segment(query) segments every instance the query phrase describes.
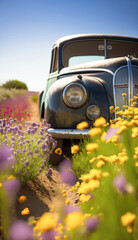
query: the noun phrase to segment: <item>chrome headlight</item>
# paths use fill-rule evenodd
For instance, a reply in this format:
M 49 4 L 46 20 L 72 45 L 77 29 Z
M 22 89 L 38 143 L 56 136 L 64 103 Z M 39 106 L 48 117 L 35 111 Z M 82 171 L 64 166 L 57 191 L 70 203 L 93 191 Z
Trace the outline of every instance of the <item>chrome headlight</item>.
M 86 90 L 82 84 L 78 83 L 72 83 L 68 85 L 67 85 L 64 90 L 63 93 L 63 100 L 64 102 L 68 107 L 75 108 L 81 107 L 85 102 L 87 98 L 87 94 Z

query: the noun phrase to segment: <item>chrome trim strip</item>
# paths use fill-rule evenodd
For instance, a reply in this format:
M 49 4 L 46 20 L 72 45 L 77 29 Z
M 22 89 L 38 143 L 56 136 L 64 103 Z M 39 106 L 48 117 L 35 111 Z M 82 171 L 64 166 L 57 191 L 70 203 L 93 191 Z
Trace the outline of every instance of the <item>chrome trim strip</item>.
M 58 77 L 57 78 L 61 76 L 63 77 L 65 75 L 74 74 L 72 73 L 77 74 L 81 72 L 83 75 L 83 73 L 92 72 L 99 72 L 97 71 L 102 72 L 106 72 L 112 75 L 113 77 L 114 73 L 110 70 L 102 68 L 91 68 L 89 69 L 84 69 L 80 70 L 80 69 L 70 71 L 66 73 L 56 74 L 53 76 L 48 77 L 48 79 L 54 78 Z
M 128 69 L 128 85 L 129 83 L 128 90 L 128 101 L 129 107 L 131 104 L 130 99 L 133 98 L 133 80 L 132 71 L 131 60 L 127 57 L 126 57 Z
M 114 73 L 110 70 L 102 68 L 89 68 L 87 69 L 81 69 L 83 70 L 79 69 L 70 71 L 66 73 L 62 73 L 58 75 L 60 76 L 68 74 L 72 73 L 70 74 L 74 73 L 83 72 L 85 73 L 86 72 L 94 72 L 92 71 L 96 72 L 100 71 L 101 72 L 106 72 L 112 75 L 114 75 Z
M 89 129 L 80 130 L 74 129 L 57 129 L 49 128 L 48 131 L 48 133 L 52 135 L 52 137 L 64 139 L 79 139 L 89 135 L 90 131 Z
M 123 68 L 126 68 L 127 66 L 128 65 L 124 65 L 122 66 L 117 69 L 116 70 L 113 76 L 113 90 L 114 104 L 116 108 L 116 103 L 115 90 L 115 81 L 116 75 L 119 70 Z M 116 117 L 116 111 L 115 113 L 115 119 Z
M 104 49 L 105 59 L 107 59 L 107 39 L 104 39 Z

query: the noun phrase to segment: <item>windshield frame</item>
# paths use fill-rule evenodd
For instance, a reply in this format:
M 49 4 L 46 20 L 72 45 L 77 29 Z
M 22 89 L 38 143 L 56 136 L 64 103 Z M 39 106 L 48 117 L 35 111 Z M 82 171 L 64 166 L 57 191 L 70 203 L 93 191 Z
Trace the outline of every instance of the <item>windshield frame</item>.
M 114 57 L 108 57 L 108 51 L 107 47 L 108 47 L 107 45 L 108 41 L 113 42 L 111 41 L 118 43 L 116 42 L 124 43 L 133 44 L 131 45 L 136 44 L 138 45 L 138 42 L 136 41 L 130 41 L 126 39 L 122 39 L 106 38 L 108 39 L 100 38 L 93 38 L 95 39 L 89 38 L 90 39 L 85 38 L 83 39 L 75 39 L 68 41 L 66 41 L 64 45 L 62 47 L 62 64 L 63 68 L 69 67 L 70 66 L 65 66 L 64 63 L 64 48 L 68 45 L 74 42 L 76 43 L 78 42 L 93 41 L 103 41 L 104 47 L 104 59 L 102 60 L 107 59 L 116 58 Z M 128 56 L 127 53 L 126 56 Z M 74 66 L 76 65 L 71 65 Z M 118 55 L 117 57 L 119 57 Z M 98 61 L 97 59 L 96 61 Z

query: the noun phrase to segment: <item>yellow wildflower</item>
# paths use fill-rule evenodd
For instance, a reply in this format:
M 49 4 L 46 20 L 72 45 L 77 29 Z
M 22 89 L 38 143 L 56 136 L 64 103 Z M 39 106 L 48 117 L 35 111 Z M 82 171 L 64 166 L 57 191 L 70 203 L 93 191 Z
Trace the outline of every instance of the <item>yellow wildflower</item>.
M 60 148 L 56 148 L 55 151 L 56 154 L 61 155 L 62 155 L 62 149 Z
M 57 221 L 55 217 L 52 213 L 47 213 L 49 212 L 45 213 L 39 218 L 39 219 L 36 225 L 39 230 L 39 231 L 44 232 L 49 231 L 55 228 L 56 228 L 57 224 Z
M 104 131 L 101 137 L 101 139 L 104 143 L 106 141 L 105 137 L 107 133 L 105 132 Z
M 136 161 L 135 166 L 138 167 L 138 162 L 137 163 Z
M 66 190 L 61 190 L 62 196 L 65 197 L 67 196 Z
M 115 109 L 115 111 L 119 110 L 119 106 L 116 106 Z
M 68 238 L 68 235 L 64 235 L 63 238 L 65 240 L 69 239 Z
M 67 198 L 65 201 L 66 206 L 67 205 L 70 204 L 70 200 Z
M 1 182 L 0 184 L 0 189 L 1 189 L 3 185 L 2 184 Z
M 76 128 L 79 130 L 82 130 L 89 127 L 89 126 L 88 122 L 84 121 L 80 123 L 79 123 Z
M 138 127 L 136 127 L 132 129 L 132 136 L 133 138 L 138 137 Z
M 109 158 L 110 162 L 113 163 L 120 163 L 120 160 L 118 156 L 116 155 L 111 155 Z
M 91 129 L 90 130 L 90 136 L 93 137 L 98 136 L 101 132 L 101 128 L 93 128 Z
M 71 148 L 71 153 L 74 154 L 79 152 L 79 146 L 77 145 L 73 145 Z
M 110 120 L 110 124 L 114 124 L 114 120 Z
M 125 126 L 121 126 L 117 131 L 117 132 L 115 133 L 120 134 L 126 130 L 128 128 Z
M 55 240 L 57 240 L 61 239 L 60 236 L 55 236 Z
M 54 212 L 54 206 L 53 203 L 50 207 L 50 212 Z
M 138 126 L 138 121 L 134 119 L 133 118 L 130 122 L 130 126 Z
M 116 143 L 118 142 L 118 137 L 119 136 L 115 135 L 111 137 L 105 142 L 107 143 L 111 142 L 115 144 Z
M 121 109 L 120 111 L 116 111 L 117 116 L 118 115 L 122 115 L 123 113 L 123 111 Z
M 121 222 L 123 226 L 127 226 L 127 230 L 129 233 L 133 232 L 134 228 L 134 226 L 136 218 L 136 214 L 130 213 L 132 212 L 129 212 L 125 213 L 125 214 L 121 216 Z
M 89 161 L 91 164 L 95 162 L 97 159 L 95 156 L 94 158 L 93 158 L 90 160 Z
M 92 169 L 90 170 L 91 178 L 91 179 L 98 180 L 100 180 L 102 175 L 102 174 L 101 170 L 96 169 Z
M 133 111 L 131 110 L 126 110 L 121 114 L 124 116 L 126 116 L 133 115 Z
M 98 128 L 101 127 L 103 127 L 106 123 L 106 119 L 102 117 L 101 117 L 97 119 L 96 119 L 94 123 L 94 126 Z
M 104 155 L 100 155 L 96 158 L 99 160 L 103 160 L 101 161 L 108 162 L 109 161 L 109 157 L 103 156 Z
M 103 172 L 102 175 L 103 177 L 107 177 L 111 174 L 108 172 Z
M 134 108 L 134 114 L 137 115 L 138 115 L 138 108 Z
M 12 175 L 11 174 L 8 178 L 8 180 L 15 180 L 16 178 Z
M 134 96 L 134 100 L 138 101 L 136 100 L 138 100 L 138 96 Z
M 105 164 L 105 162 L 101 160 L 99 161 L 98 162 L 96 165 L 97 168 L 102 168 Z
M 84 220 L 85 220 L 91 217 L 92 216 L 91 213 L 85 213 L 83 216 Z
M 73 212 L 69 214 L 68 214 L 66 218 L 66 224 L 69 229 L 74 229 L 78 227 L 83 225 L 83 217 L 81 213 L 79 212 Z
M 109 109 L 111 112 L 114 108 L 114 106 L 110 106 Z
M 79 197 L 79 201 L 81 202 L 85 202 L 89 201 L 89 200 L 91 197 L 89 194 L 85 195 L 86 194 L 81 194 Z
M 23 195 L 19 197 L 18 200 L 19 203 L 25 203 L 27 199 L 27 197 Z
M 100 184 L 101 183 L 97 180 L 91 180 L 87 183 L 82 182 L 82 184 L 81 184 L 79 189 L 78 190 L 79 195 L 80 194 L 84 193 L 88 193 L 89 191 L 93 191 L 98 188 L 99 188 Z
M 92 152 L 97 150 L 98 148 L 98 144 L 96 143 L 89 143 L 86 145 L 86 149 L 88 152 Z
M 122 96 L 125 97 L 128 95 L 126 93 L 122 93 Z
M 26 208 L 21 211 L 21 215 L 26 215 L 30 214 L 30 212 L 29 208 Z
M 63 226 L 61 223 L 59 223 L 57 228 L 55 229 L 61 234 L 64 232 L 62 231 L 64 227 Z

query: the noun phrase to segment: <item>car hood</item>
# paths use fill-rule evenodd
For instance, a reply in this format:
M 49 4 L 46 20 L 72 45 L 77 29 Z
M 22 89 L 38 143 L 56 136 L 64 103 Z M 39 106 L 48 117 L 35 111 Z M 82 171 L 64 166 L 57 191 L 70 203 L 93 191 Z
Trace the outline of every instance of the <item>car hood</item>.
M 113 72 L 114 73 L 119 66 L 121 62 L 121 66 L 123 62 L 124 66 L 127 62 L 126 57 L 119 57 L 117 58 L 107 59 L 95 61 L 85 63 L 72 66 L 73 67 L 68 67 L 64 68 L 60 71 L 60 75 L 64 74 L 68 74 L 74 72 L 82 72 L 86 70 L 90 70 L 90 71 L 94 69 L 107 69 Z

